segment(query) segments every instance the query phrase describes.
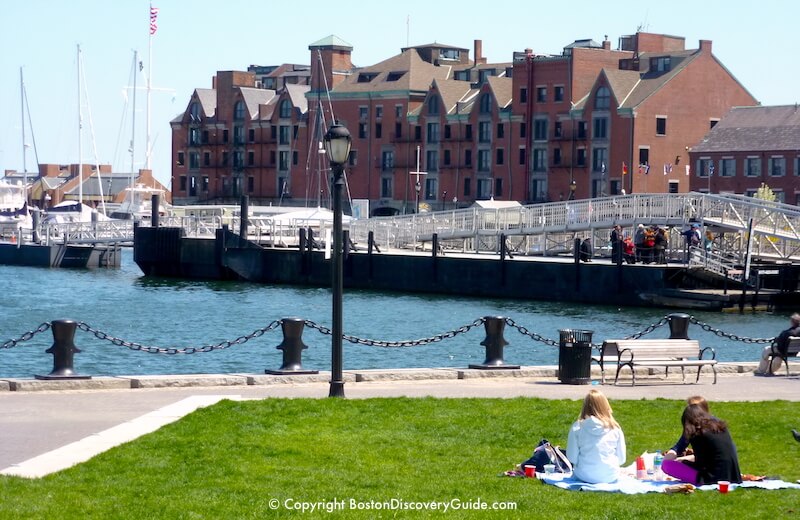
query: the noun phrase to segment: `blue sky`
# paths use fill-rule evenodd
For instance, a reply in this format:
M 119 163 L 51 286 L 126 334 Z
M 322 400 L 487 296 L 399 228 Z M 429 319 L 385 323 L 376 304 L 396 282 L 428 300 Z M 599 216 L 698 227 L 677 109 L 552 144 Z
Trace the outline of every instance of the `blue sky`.
M 511 61 L 512 53 L 529 47 L 538 53 L 557 53 L 574 39 L 591 38 L 600 42 L 606 34 L 616 49 L 618 37 L 642 30 L 686 37 L 687 48 L 697 48 L 699 39 L 713 40 L 713 52 L 763 105 L 790 104 L 800 101 L 800 70 L 794 42 L 800 5 L 792 0 L 765 0 L 757 4 L 716 0 L 655 2 L 650 0 L 602 2 L 579 0 L 568 3 L 507 1 L 458 3 L 409 0 L 403 2 L 343 1 L 339 10 L 330 1 L 154 0 L 153 5 L 159 8 L 157 32 L 152 41 L 153 88 L 152 105 L 153 168 L 158 179 L 169 181 L 171 135 L 169 121 L 185 109 L 194 87 L 208 88 L 216 70 L 245 70 L 249 64 L 309 63 L 308 44 L 333 33 L 353 45 L 353 63 L 366 66 L 396 54 L 402 46 L 438 42 L 472 49 L 474 38 L 483 40 L 483 53 L 491 61 Z M 27 0 L 5 4 L 0 59 L 0 170 L 23 168 L 19 70 L 22 66 L 39 163 L 78 163 L 78 113 L 77 44 L 81 45 L 85 86 L 90 103 L 83 102 L 83 163 L 95 162 L 95 146 L 99 162 L 113 164 L 116 172 L 130 170 L 131 92 L 126 109 L 123 91 L 133 83 L 131 72 L 134 48 L 148 71 L 149 2 L 145 0 Z M 136 169 L 144 165 L 146 103 L 143 89 L 136 97 Z M 29 172 L 36 169 L 32 146 L 25 155 Z M 140 73 L 136 85 L 145 86 L 145 76 Z M 33 142 L 27 120 L 27 143 Z M 90 134 L 90 110 L 94 137 Z

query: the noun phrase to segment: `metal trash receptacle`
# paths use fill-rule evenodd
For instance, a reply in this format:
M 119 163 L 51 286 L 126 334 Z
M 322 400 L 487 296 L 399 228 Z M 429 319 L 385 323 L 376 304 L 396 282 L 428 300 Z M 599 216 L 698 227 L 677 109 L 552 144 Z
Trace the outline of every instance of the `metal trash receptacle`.
M 591 345 L 593 330 L 560 329 L 560 333 L 558 371 L 560 382 L 564 384 L 587 385 L 591 383 L 591 365 L 592 349 Z

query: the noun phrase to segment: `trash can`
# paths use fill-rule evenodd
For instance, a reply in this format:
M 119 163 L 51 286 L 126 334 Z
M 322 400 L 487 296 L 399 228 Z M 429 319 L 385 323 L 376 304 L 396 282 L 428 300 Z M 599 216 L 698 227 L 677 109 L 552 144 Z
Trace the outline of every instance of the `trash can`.
M 586 385 L 591 383 L 590 371 L 591 367 L 592 348 L 591 344 L 593 331 L 589 330 L 560 329 L 559 356 L 559 378 L 562 384 Z

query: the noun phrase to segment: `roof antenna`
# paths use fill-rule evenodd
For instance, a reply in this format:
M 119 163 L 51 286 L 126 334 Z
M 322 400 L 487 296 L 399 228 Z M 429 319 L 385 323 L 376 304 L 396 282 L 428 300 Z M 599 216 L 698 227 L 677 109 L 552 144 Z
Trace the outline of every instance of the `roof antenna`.
M 406 46 L 407 48 L 410 47 L 410 15 L 407 15 L 407 22 L 406 20 L 407 28 L 407 41 Z

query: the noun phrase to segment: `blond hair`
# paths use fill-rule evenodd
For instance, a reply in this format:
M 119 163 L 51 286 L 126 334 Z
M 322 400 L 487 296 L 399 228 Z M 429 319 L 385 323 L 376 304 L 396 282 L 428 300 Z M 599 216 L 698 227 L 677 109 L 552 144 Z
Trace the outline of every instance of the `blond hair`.
M 604 394 L 598 390 L 592 389 L 585 397 L 579 418 L 581 420 L 587 419 L 588 417 L 593 416 L 599 420 L 606 428 L 621 428 L 614 418 L 610 404 L 608 400 Z
M 706 413 L 710 413 L 709 408 L 708 401 L 702 396 L 696 395 L 688 398 L 687 401 L 687 406 L 692 405 L 697 405 L 701 407 Z

